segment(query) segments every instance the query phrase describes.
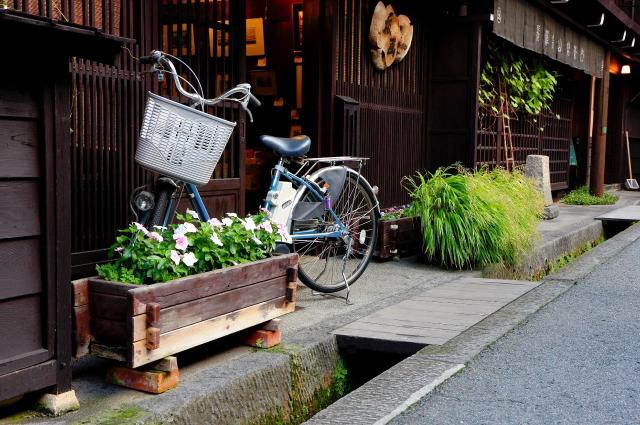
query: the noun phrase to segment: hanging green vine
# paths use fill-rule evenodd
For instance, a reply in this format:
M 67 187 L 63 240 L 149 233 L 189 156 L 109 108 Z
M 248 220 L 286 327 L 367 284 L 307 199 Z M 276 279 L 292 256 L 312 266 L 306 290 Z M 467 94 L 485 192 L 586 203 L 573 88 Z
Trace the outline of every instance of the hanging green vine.
M 504 100 L 505 95 L 508 99 L 508 104 L 514 112 L 524 111 L 533 115 L 537 115 L 544 111 L 550 111 L 557 84 L 557 79 L 553 72 L 547 70 L 541 60 L 528 60 L 523 58 L 506 45 L 493 42 L 488 42 L 487 57 L 481 72 L 481 78 L 479 92 L 479 101 L 481 105 L 487 108 L 497 116 L 500 114 L 500 105 Z M 510 113 L 506 112 L 508 116 L 504 118 L 513 118 Z

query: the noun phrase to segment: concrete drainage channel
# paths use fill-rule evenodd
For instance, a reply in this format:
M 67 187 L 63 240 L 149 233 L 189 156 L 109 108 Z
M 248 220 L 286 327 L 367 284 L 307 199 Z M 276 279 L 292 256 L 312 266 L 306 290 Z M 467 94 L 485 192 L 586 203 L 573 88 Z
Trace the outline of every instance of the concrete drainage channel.
M 589 251 L 558 271 L 547 276 L 542 284 L 447 342 L 440 346 L 428 346 L 394 365 L 313 416 L 306 424 L 385 424 L 446 380 L 463 369 L 468 362 L 483 350 L 538 310 L 561 295 L 600 264 L 613 257 L 630 244 L 640 238 L 640 226 L 617 225 L 605 225 L 605 232 L 611 238 Z
M 116 408 L 110 407 L 82 415 L 83 409 L 78 414 L 52 419 L 30 417 L 26 423 L 97 424 L 135 423 L 140 424 L 183 424 L 216 423 L 285 425 L 306 422 L 312 424 L 370 424 L 387 422 L 460 370 L 477 354 L 539 309 L 566 291 L 581 278 L 603 262 L 615 255 L 640 237 L 640 226 L 633 226 L 602 243 L 556 272 L 545 277 L 542 284 L 443 344 L 427 346 L 413 355 L 393 354 L 342 346 L 331 333 L 332 324 L 315 325 L 293 333 L 281 345 L 271 349 L 245 353 L 225 362 L 204 369 L 184 380 L 178 388 L 161 395 L 133 399 L 133 394 L 122 394 L 122 398 L 131 397 Z M 603 229 L 598 221 L 599 233 L 584 233 L 585 242 L 601 236 Z M 97 404 L 102 400 L 80 399 L 82 406 Z M 620 230 L 605 228 L 606 233 Z

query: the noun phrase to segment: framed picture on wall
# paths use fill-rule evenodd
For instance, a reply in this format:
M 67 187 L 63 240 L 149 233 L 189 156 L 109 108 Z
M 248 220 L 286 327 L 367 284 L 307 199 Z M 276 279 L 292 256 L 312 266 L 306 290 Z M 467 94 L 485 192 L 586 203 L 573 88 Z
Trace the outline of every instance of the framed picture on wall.
M 293 40 L 294 52 L 298 52 L 302 51 L 303 47 L 303 3 L 297 3 L 292 5 L 292 24 Z
M 253 93 L 257 95 L 277 95 L 277 89 L 276 76 L 275 71 L 271 70 L 251 70 L 250 73 L 250 83 L 252 87 Z
M 264 39 L 263 20 L 262 18 L 252 18 L 246 20 L 246 56 L 261 56 L 265 55 Z

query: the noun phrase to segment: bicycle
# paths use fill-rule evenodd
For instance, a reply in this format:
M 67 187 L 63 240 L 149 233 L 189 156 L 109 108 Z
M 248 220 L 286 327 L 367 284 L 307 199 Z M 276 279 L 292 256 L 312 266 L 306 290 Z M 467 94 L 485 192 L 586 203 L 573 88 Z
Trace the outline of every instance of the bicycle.
M 361 276 L 371 259 L 377 235 L 380 210 L 374 189 L 360 173 L 368 158 L 348 157 L 305 158 L 312 141 L 306 136 L 283 138 L 265 135 L 259 137 L 261 142 L 279 156 L 278 162 L 272 171 L 270 186 L 262 208 L 270 214 L 272 221 L 283 226 L 286 231 L 277 250 L 299 253 L 299 276 L 302 282 L 313 290 L 327 294 L 347 289 L 345 300 L 349 303 L 350 286 Z M 155 194 L 147 190 L 146 186 L 136 189 L 130 199 L 131 209 L 138 219 L 136 208 L 143 213 L 140 222 L 149 226 L 158 225 L 164 226 L 169 222 L 173 206 L 185 190 L 201 220 L 209 220 L 209 215 L 196 186 L 206 184 L 236 124 L 193 109 L 199 106 L 212 105 L 222 102 L 236 102 L 253 118 L 248 105 L 260 106 L 260 102 L 251 93 L 249 84 L 241 84 L 213 99 L 207 99 L 190 84 L 195 93 L 185 90 L 169 57 L 176 58 L 160 51 L 153 51 L 150 55 L 139 59 L 143 63 L 153 65 L 153 71 L 169 73 L 179 93 L 194 103 L 189 107 L 150 93 L 135 159 L 140 165 L 160 173 Z M 186 161 L 187 157 L 192 158 L 194 150 L 206 153 L 196 161 Z M 200 129 L 209 122 L 218 136 L 205 136 L 213 132 Z M 293 173 L 287 168 L 287 164 L 297 164 L 298 170 Z M 197 76 L 186 64 L 182 63 L 195 77 L 196 84 L 200 86 Z M 357 163 L 357 168 L 346 166 Z

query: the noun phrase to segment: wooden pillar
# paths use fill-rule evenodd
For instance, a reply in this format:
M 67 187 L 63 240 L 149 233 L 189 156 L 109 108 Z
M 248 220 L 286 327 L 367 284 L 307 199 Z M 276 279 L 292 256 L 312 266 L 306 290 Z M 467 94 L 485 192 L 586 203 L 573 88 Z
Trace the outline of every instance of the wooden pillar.
M 608 113 L 609 84 L 610 80 L 609 72 L 610 54 L 608 50 L 605 55 L 603 71 L 603 77 L 599 85 L 597 96 L 597 101 L 598 107 L 596 117 L 596 128 L 593 146 L 592 159 L 592 164 L 590 180 L 590 189 L 593 194 L 597 196 L 602 196 L 604 189 L 604 177 Z

